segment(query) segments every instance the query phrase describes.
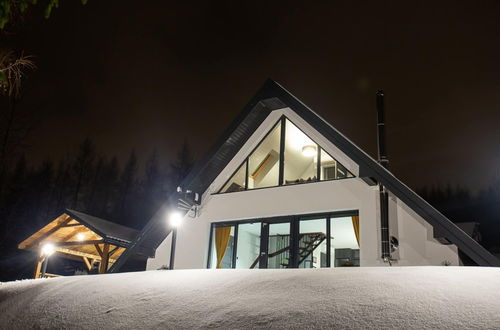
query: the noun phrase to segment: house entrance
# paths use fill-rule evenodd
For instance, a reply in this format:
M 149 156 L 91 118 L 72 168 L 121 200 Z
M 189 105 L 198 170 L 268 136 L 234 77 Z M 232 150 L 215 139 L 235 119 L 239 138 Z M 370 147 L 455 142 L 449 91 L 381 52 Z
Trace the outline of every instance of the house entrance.
M 208 268 L 238 268 L 242 269 L 265 268 L 277 269 L 290 268 L 314 268 L 359 266 L 359 217 L 357 211 L 300 216 L 291 216 L 257 219 L 259 220 L 217 223 L 212 223 Z

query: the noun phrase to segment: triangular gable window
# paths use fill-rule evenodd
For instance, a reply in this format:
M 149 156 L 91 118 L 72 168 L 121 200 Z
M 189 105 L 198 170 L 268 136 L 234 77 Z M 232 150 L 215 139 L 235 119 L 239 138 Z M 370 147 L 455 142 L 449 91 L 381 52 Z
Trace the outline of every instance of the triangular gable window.
M 333 158 L 289 120 L 283 116 L 221 189 L 221 193 L 247 190 L 268 187 L 348 178 L 355 177 L 345 167 Z

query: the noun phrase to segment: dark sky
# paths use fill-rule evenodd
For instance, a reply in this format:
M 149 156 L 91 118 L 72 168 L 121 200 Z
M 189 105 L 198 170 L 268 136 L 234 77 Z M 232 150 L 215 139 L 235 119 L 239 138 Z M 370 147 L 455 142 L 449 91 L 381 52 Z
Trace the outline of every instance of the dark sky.
M 156 147 L 166 162 L 186 136 L 199 159 L 268 77 L 278 81 L 372 156 L 376 154 L 376 140 L 374 100 L 376 89 L 383 88 L 386 94 L 388 152 L 391 170 L 411 187 L 450 182 L 478 189 L 500 175 L 500 1 L 355 1 L 251 2 L 243 6 L 240 1 L 215 2 L 165 1 L 112 1 L 90 0 L 84 7 L 77 1 L 64 0 L 48 21 L 32 12 L 6 41 L 18 49 L 37 56 L 38 70 L 28 77 L 23 107 L 37 113 L 41 120 L 29 138 L 27 155 L 33 162 L 48 158 L 58 158 L 87 136 L 93 139 L 101 152 L 125 159 L 133 147 L 143 159 Z

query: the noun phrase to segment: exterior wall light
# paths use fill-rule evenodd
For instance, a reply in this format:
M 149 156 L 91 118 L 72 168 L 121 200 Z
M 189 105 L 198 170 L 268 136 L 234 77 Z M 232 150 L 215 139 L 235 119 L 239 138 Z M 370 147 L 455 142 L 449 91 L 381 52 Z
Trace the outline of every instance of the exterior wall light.
M 181 224 L 183 220 L 183 215 L 181 212 L 177 211 L 172 211 L 168 216 L 168 220 L 170 224 L 171 227 L 172 225 L 172 236 L 171 247 L 170 256 L 169 269 L 174 269 L 174 265 L 175 253 L 176 243 L 177 229 Z
M 317 154 L 317 150 L 316 146 L 312 145 L 307 145 L 302 147 L 302 152 L 303 156 L 308 157 L 312 157 L 316 155 Z
M 177 211 L 174 211 L 169 214 L 168 219 L 171 226 L 175 228 L 181 225 L 183 218 L 183 217 L 181 213 Z

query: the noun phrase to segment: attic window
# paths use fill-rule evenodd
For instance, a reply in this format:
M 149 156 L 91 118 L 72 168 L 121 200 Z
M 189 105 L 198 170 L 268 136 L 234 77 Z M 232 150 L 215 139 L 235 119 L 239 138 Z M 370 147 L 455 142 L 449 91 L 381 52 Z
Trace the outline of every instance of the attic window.
M 355 177 L 346 168 L 327 153 L 288 119 L 282 117 L 279 121 L 221 189 L 221 193 L 247 190 L 266 187 L 340 179 Z

